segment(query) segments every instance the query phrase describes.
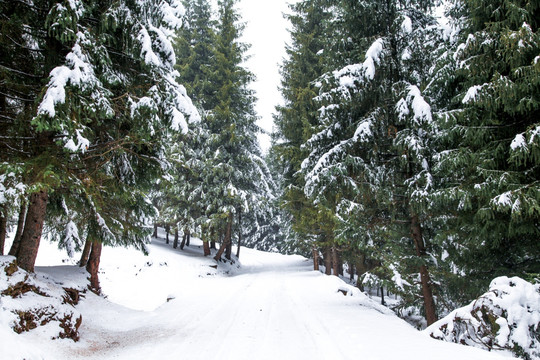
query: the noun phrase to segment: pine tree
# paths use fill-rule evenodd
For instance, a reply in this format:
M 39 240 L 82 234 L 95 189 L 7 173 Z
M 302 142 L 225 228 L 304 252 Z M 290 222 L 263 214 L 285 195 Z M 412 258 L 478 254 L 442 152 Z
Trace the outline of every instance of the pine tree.
M 265 202 L 273 197 L 274 186 L 255 136 L 259 130 L 255 123 L 254 94 L 248 87 L 254 76 L 242 66 L 248 46 L 238 41 L 244 26 L 238 23 L 240 19 L 235 7 L 236 1 L 218 2 L 218 20 L 214 23 L 208 2 L 199 0 L 185 2 L 192 17 L 181 33 L 186 35 L 177 44 L 179 56 L 178 67 L 181 79 L 185 79 L 188 91 L 192 94 L 203 116 L 197 131 L 183 136 L 188 138 L 174 146 L 172 174 L 164 191 L 168 200 L 164 215 L 169 217 L 172 222 L 192 231 L 198 228 L 205 246 L 205 256 L 210 254 L 208 243 L 225 236 L 222 246 L 215 258 L 219 260 L 223 252 L 227 249 L 226 258 L 231 259 L 231 246 L 233 236 L 251 245 L 269 235 L 267 231 L 262 230 L 268 217 Z M 190 143 L 189 148 L 183 149 L 185 143 Z
M 160 184 L 159 188 L 154 197 L 154 202 L 162 202 L 162 209 L 160 213 L 159 222 L 170 224 L 183 229 L 185 237 L 199 226 L 205 226 L 204 190 L 201 175 L 204 170 L 206 158 L 211 155 L 206 153 L 206 143 L 209 137 L 206 119 L 207 115 L 212 110 L 210 104 L 215 95 L 215 90 L 211 80 L 212 72 L 215 67 L 214 53 L 216 44 L 215 29 L 215 22 L 212 18 L 210 2 L 201 0 L 183 1 L 186 9 L 186 20 L 178 33 L 175 49 L 177 56 L 176 68 L 179 74 L 178 78 L 186 87 L 187 93 L 194 101 L 202 117 L 202 121 L 197 128 L 172 140 L 172 144 L 167 157 L 171 159 L 171 165 L 167 175 Z
M 187 0 L 183 2 L 186 9 L 186 20 L 179 34 L 175 48 L 177 55 L 177 63 L 176 67 L 180 74 L 180 80 L 186 87 L 188 94 L 197 106 L 207 111 L 212 108 L 211 102 L 216 90 L 210 81 L 212 70 L 215 66 L 214 51 L 216 39 L 215 28 L 215 21 L 212 16 L 212 9 L 210 3 L 206 0 Z
M 292 42 L 287 49 L 288 58 L 284 62 L 281 69 L 282 81 L 281 91 L 285 102 L 283 106 L 278 106 L 275 118 L 276 129 L 271 152 L 276 158 L 274 171 L 283 174 L 280 185 L 283 190 L 280 201 L 286 212 L 283 217 L 289 219 L 287 234 L 289 246 L 304 254 L 310 254 L 313 248 L 318 254 L 318 247 L 327 241 L 332 230 L 332 221 L 320 211 L 312 201 L 306 197 L 303 190 L 305 181 L 300 171 L 302 163 L 308 154 L 302 146 L 312 134 L 317 120 L 317 105 L 314 100 L 317 95 L 317 90 L 313 82 L 324 73 L 327 56 L 325 50 L 327 43 L 328 23 L 332 17 L 326 1 L 305 0 L 291 5 L 292 15 L 287 16 L 292 26 L 291 32 Z
M 438 123 L 442 136 L 436 168 L 441 190 L 437 192 L 434 201 L 446 225 L 439 239 L 456 271 L 449 281 L 455 301 L 462 304 L 482 293 L 492 278 L 500 275 L 525 277 L 527 273 L 539 273 L 539 257 L 538 228 L 540 192 L 538 187 L 539 147 L 539 87 L 540 71 L 538 54 L 540 44 L 538 31 L 539 7 L 534 2 L 516 1 L 456 1 L 451 9 L 451 14 L 458 29 L 457 40 L 438 65 L 436 93 L 444 84 L 452 84 L 455 93 L 445 92 L 439 102 L 448 102 L 439 112 Z
M 145 194 L 162 168 L 162 160 L 169 132 L 186 131 L 186 116 L 196 118 L 197 114 L 183 88 L 174 79 L 174 54 L 171 43 L 172 30 L 180 25 L 181 7 L 178 2 L 144 3 L 59 1 L 53 3 L 36 1 L 32 7 L 22 3 L 1 3 L 15 32 L 24 33 L 21 43 L 9 37 L 3 38 L 2 46 L 19 48 L 17 54 L 32 49 L 36 53 L 34 67 L 23 75 L 33 81 L 24 94 L 33 104 L 11 102 L 2 114 L 12 118 L 8 124 L 8 139 L 1 144 L 16 154 L 2 163 L 26 186 L 25 194 L 30 197 L 26 224 L 17 255 L 22 268 L 32 271 L 46 214 L 54 209 L 54 205 L 46 212 L 46 204 L 66 204 L 65 214 L 67 229 L 63 232 L 74 234 L 73 225 L 78 226 L 81 233 L 96 232 L 95 242 L 116 245 L 135 245 L 143 249 L 147 236 L 146 220 L 154 211 Z M 15 55 L 3 68 L 8 79 L 20 76 L 19 63 Z M 19 142 L 16 124 L 26 133 L 24 141 Z M 73 218 L 89 219 L 83 224 L 74 224 Z M 11 86 L 6 86 L 6 94 L 16 94 Z M 23 26 L 21 18 L 27 19 L 29 26 Z
M 428 31 L 435 23 L 428 14 L 433 3 L 423 1 L 391 2 L 360 1 L 341 3 L 334 23 L 337 48 L 335 62 L 337 69 L 322 76 L 319 82 L 322 91 L 318 98 L 320 103 L 319 120 L 315 133 L 304 145 L 311 152 L 301 167 L 306 179 L 305 194 L 335 217 L 337 224 L 335 230 L 336 239 L 351 262 L 356 264 L 376 286 L 385 285 L 402 294 L 405 300 L 407 294 L 421 293 L 428 324 L 437 320 L 428 265 L 425 230 L 425 199 L 430 190 L 431 177 L 429 164 L 430 156 L 429 128 L 431 121 L 431 111 L 420 90 L 425 85 L 431 60 L 422 48 L 430 45 Z M 415 277 L 420 277 L 421 288 L 403 285 L 415 283 Z
M 268 173 L 255 135 L 260 130 L 255 123 L 256 119 L 254 108 L 254 92 L 247 87 L 253 79 L 253 75 L 241 66 L 248 48 L 245 44 L 238 41 L 244 26 L 238 24 L 239 17 L 234 7 L 237 1 L 226 0 L 218 2 L 219 15 L 215 56 L 216 64 L 213 74 L 213 83 L 217 90 L 212 113 L 207 119 L 210 136 L 207 145 L 213 155 L 210 159 L 214 166 L 208 166 L 204 175 L 205 183 L 213 183 L 207 190 L 208 216 L 216 229 L 225 228 L 225 239 L 216 256 L 218 260 L 224 248 L 231 243 L 233 221 L 236 214 L 259 211 L 262 202 L 270 193 Z

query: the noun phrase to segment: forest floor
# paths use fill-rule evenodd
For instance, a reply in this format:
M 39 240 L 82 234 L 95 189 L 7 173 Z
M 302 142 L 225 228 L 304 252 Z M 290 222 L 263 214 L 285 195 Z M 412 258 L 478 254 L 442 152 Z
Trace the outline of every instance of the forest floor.
M 276 359 L 280 360 L 293 359 L 352 359 L 375 360 L 405 359 L 424 360 L 469 360 L 508 359 L 508 354 L 496 354 L 469 347 L 437 341 L 418 331 L 370 298 L 338 278 L 312 271 L 312 262 L 300 256 L 287 256 L 242 248 L 239 262 L 232 264 L 216 263 L 213 259 L 203 257 L 201 243 L 196 238 L 186 250 L 175 250 L 162 239 L 153 239 L 148 257 L 130 249 L 104 248 L 99 275 L 105 298 L 88 292 L 76 308 L 83 316 L 79 343 L 68 340 L 51 340 L 37 329 L 20 335 L 0 329 L 4 344 L 9 345 L 9 359 L 130 359 Z M 73 265 L 57 266 L 71 262 L 52 245 L 45 242 L 39 252 L 37 274 L 59 283 L 84 282 L 86 274 Z M 0 359 L 7 358 L 1 355 L 8 347 L 0 347 Z

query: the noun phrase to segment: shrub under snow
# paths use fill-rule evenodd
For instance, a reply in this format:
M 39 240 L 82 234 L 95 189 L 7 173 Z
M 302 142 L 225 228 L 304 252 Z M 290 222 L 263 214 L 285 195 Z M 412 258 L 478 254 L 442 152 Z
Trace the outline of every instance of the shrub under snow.
M 13 331 L 20 333 L 39 328 L 52 338 L 69 338 L 75 341 L 79 339 L 78 329 L 82 321 L 82 316 L 74 307 L 78 302 L 80 289 L 63 287 L 44 277 L 29 273 L 17 266 L 15 258 L 11 256 L 0 256 L 0 327 L 10 327 Z
M 458 309 L 426 329 L 429 335 L 437 339 L 478 347 L 488 350 L 508 350 L 518 357 L 529 360 L 540 359 L 540 284 L 534 285 L 518 277 L 499 277 L 492 281 L 488 292 L 484 294 L 467 306 Z

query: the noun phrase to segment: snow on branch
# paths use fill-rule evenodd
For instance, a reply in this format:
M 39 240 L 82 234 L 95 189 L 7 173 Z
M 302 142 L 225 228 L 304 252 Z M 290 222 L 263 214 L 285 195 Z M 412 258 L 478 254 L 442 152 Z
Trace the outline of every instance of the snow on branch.
M 375 65 L 379 63 L 384 47 L 384 43 L 382 38 L 379 38 L 370 46 L 365 55 L 365 61 L 361 64 L 355 64 L 349 65 L 339 70 L 333 72 L 334 78 L 339 81 L 340 87 L 350 88 L 355 86 L 355 81 L 362 82 L 372 80 L 375 75 Z
M 152 40 L 147 29 L 145 27 L 141 27 L 137 37 L 141 45 L 141 55 L 144 60 L 146 64 L 151 65 L 160 66 L 161 62 L 159 58 L 153 50 L 152 44 Z
M 407 102 L 411 103 L 414 115 L 414 120 L 417 126 L 424 122 L 431 123 L 432 119 L 431 107 L 424 99 L 418 87 L 414 85 L 410 85 L 408 88 Z
M 162 3 L 160 11 L 164 22 L 172 29 L 179 29 L 182 25 L 182 19 L 185 14 L 185 9 L 180 1 L 176 0 L 173 0 L 169 3 L 165 1 Z
M 66 99 L 66 94 L 65 87 L 69 84 L 86 88 L 94 86 L 98 81 L 94 73 L 93 68 L 87 56 L 82 51 L 81 43 L 87 40 L 85 36 L 81 31 L 77 35 L 77 39 L 71 51 L 66 57 L 66 65 L 59 66 L 53 69 L 50 74 L 50 78 L 45 95 L 38 108 L 38 115 L 45 115 L 53 119 L 56 114 L 55 105 L 65 103 Z

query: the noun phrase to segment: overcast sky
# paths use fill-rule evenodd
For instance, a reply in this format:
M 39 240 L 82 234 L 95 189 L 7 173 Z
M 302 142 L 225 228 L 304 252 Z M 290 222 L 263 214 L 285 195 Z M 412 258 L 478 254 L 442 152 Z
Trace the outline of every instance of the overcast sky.
M 256 110 L 260 118 L 259 124 L 265 131 L 272 132 L 272 114 L 276 105 L 281 102 L 281 95 L 278 89 L 280 82 L 279 65 L 285 55 L 285 44 L 290 38 L 288 31 L 289 25 L 287 20 L 283 18 L 283 13 L 291 13 L 287 4 L 296 2 L 298 0 L 239 0 L 238 9 L 246 26 L 242 41 L 253 45 L 248 53 L 251 57 L 245 65 L 255 74 L 257 80 L 253 85 L 258 99 Z M 270 137 L 260 135 L 259 140 L 264 151 L 270 146 Z

